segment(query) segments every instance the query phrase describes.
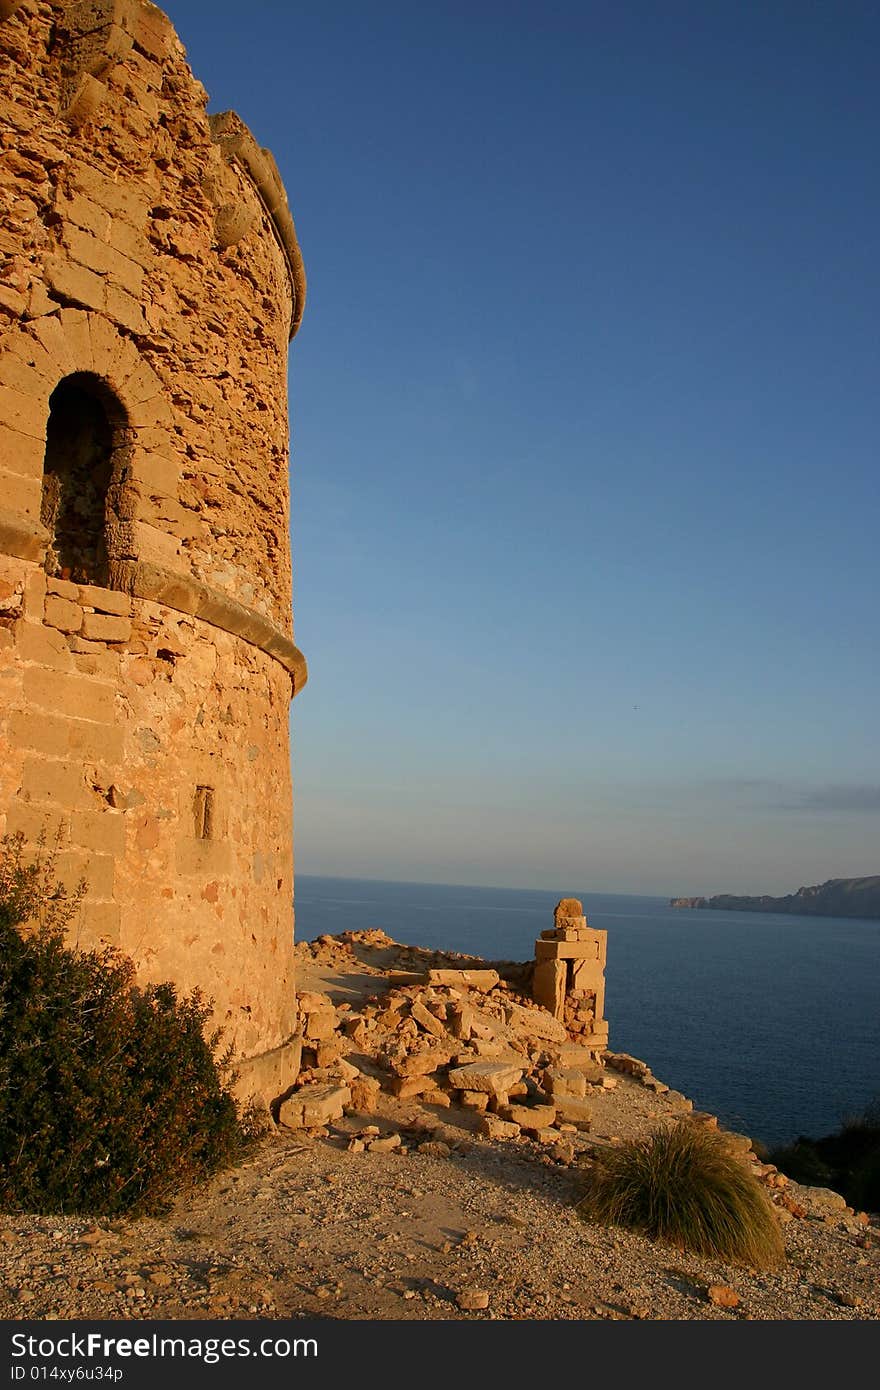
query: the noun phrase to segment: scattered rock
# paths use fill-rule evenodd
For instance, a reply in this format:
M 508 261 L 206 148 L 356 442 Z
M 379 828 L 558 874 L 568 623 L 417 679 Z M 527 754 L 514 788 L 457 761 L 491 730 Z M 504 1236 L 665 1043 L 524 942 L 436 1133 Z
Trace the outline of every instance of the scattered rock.
M 708 1287 L 707 1294 L 709 1301 L 717 1307 L 726 1308 L 737 1308 L 740 1303 L 740 1298 L 737 1292 L 729 1286 L 720 1284 L 713 1284 Z
M 457 1296 L 456 1302 L 461 1309 L 468 1311 L 475 1311 L 487 1309 L 490 1301 L 489 1291 L 474 1289 L 468 1289 L 460 1292 Z

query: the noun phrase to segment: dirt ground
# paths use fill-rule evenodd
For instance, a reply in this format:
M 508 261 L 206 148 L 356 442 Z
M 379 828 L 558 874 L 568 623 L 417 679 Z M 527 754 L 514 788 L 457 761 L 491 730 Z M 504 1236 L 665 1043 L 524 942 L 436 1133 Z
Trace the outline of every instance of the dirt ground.
M 616 1089 L 594 1090 L 592 1129 L 577 1136 L 573 1161 L 560 1161 L 536 1140 L 494 1141 L 478 1136 L 479 1115 L 455 1105 L 443 1109 L 382 1093 L 375 1115 L 347 1115 L 322 1134 L 278 1127 L 246 1162 L 182 1197 L 163 1218 L 97 1221 L 76 1217 L 0 1216 L 0 1318 L 327 1319 L 744 1319 L 877 1320 L 880 1316 L 880 1218 L 850 1212 L 835 1195 L 790 1184 L 785 1190 L 802 1216 L 783 1210 L 786 1262 L 769 1273 L 697 1258 L 626 1231 L 587 1223 L 576 1208 L 587 1177 L 581 1161 L 593 1148 L 642 1133 L 687 1110 L 689 1103 L 674 1092 L 657 1094 L 629 1076 L 618 1075 Z M 301 960 L 300 986 L 354 1005 L 388 985 L 382 974 L 414 963 L 405 947 L 364 953 L 355 961 L 329 948 Z M 399 1149 L 351 1152 L 348 1144 L 369 1125 L 402 1138 Z M 715 1285 L 734 1290 L 737 1306 L 716 1306 L 707 1292 Z

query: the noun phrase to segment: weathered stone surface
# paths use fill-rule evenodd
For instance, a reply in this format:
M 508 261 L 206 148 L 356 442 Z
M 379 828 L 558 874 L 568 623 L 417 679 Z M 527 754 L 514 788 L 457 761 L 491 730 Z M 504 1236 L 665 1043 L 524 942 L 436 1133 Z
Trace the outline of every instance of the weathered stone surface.
M 479 1133 L 492 1140 L 509 1140 L 517 1138 L 521 1132 L 519 1125 L 512 1121 L 503 1119 L 494 1115 L 483 1115 L 479 1125 Z
M 579 1045 L 573 1044 L 559 1048 L 557 1055 L 557 1065 L 563 1069 L 575 1069 L 581 1072 L 589 1084 L 600 1084 L 605 1074 L 603 1066 L 598 1062 L 590 1049 Z
M 447 1031 L 442 1022 L 422 1004 L 416 1000 L 411 1007 L 411 1015 L 422 1028 L 434 1036 L 440 1038 L 447 1036 Z
M 460 1308 L 466 1311 L 477 1311 L 489 1308 L 490 1297 L 489 1292 L 484 1290 L 469 1289 L 461 1292 L 457 1295 L 457 1303 Z
M 495 969 L 467 969 L 463 970 L 445 969 L 430 969 L 428 973 L 428 983 L 432 985 L 438 985 L 455 987 L 460 986 L 472 988 L 481 992 L 488 992 L 498 984 L 500 977 Z
M 586 1096 L 587 1079 L 584 1071 L 574 1067 L 557 1067 L 549 1068 L 544 1072 L 542 1080 L 545 1090 L 555 1099 L 562 1097 L 569 1097 L 582 1098 Z
M 194 77 L 168 19 L 146 0 L 53 6 L 6 1 L 0 116 L 6 135 L 0 185 L 0 569 L 22 601 L 14 625 L 0 628 L 6 678 L 0 685 L 0 831 L 19 823 L 32 841 L 60 816 L 70 827 L 70 852 L 91 864 L 82 938 L 110 939 L 134 959 L 140 980 L 173 979 L 183 991 L 202 987 L 241 1069 L 287 1089 L 282 1063 L 294 1029 L 289 699 L 307 674 L 290 629 L 289 480 L 287 397 L 288 340 L 303 308 L 304 275 L 278 170 L 238 120 L 225 120 L 222 148 L 205 113 L 205 90 Z M 214 210 L 233 205 L 244 210 L 246 254 L 217 248 Z
M 552 1126 L 556 1120 L 558 1111 L 556 1105 L 535 1105 L 531 1106 L 516 1104 L 511 1104 L 503 1107 L 500 1111 L 501 1118 L 516 1124 L 522 1129 L 528 1132 L 535 1132 Z
M 470 1090 L 459 1090 L 457 1093 L 459 1103 L 465 1108 L 480 1111 L 484 1111 L 488 1105 L 489 1095 L 486 1091 Z
M 483 1091 L 491 1095 L 507 1094 L 511 1086 L 520 1080 L 523 1074 L 523 1068 L 513 1066 L 506 1062 L 480 1061 L 453 1068 L 448 1073 L 450 1085 L 464 1091 Z
M 708 1300 L 717 1307 L 726 1308 L 737 1308 L 740 1303 L 740 1297 L 734 1289 L 727 1285 L 713 1284 L 708 1287 L 707 1294 Z
M 592 1119 L 592 1106 L 588 1101 L 569 1096 L 555 1097 L 556 1114 L 559 1121 L 575 1125 L 579 1130 L 589 1131 Z
M 351 1097 L 350 1106 L 355 1112 L 363 1114 L 373 1114 L 377 1111 L 381 1087 L 379 1080 L 362 1074 L 356 1078 L 352 1078 L 348 1083 Z
M 451 1055 L 451 1050 L 439 1047 L 432 1047 L 395 1058 L 392 1064 L 396 1074 L 402 1077 L 422 1076 L 435 1071 L 449 1062 Z
M 543 1010 L 525 1007 L 514 1003 L 505 1004 L 505 1015 L 508 1025 L 522 1036 L 536 1038 L 564 1044 L 569 1038 L 563 1023 Z
M 279 1108 L 279 1122 L 291 1128 L 309 1128 L 326 1124 L 342 1117 L 344 1108 L 352 1102 L 352 1094 L 349 1086 L 310 1084 L 302 1087 L 282 1103 Z
M 565 997 L 566 969 L 564 962 L 556 959 L 542 960 L 537 958 L 533 978 L 533 995 L 536 1002 L 558 1020 L 562 1018 Z

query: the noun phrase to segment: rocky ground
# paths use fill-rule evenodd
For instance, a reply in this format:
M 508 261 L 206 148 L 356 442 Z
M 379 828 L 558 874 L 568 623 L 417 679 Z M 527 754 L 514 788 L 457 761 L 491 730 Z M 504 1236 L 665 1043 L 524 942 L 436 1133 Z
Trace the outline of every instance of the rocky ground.
M 0 1216 L 0 1318 L 84 1318 L 589 1319 L 879 1319 L 880 1315 L 880 1218 L 850 1211 L 838 1195 L 789 1183 L 752 1155 L 743 1135 L 729 1139 L 763 1181 L 783 1223 L 787 1260 L 777 1271 L 763 1272 L 689 1256 L 625 1231 L 589 1224 L 576 1211 L 595 1148 L 644 1133 L 663 1121 L 713 1124 L 633 1060 L 620 1056 L 571 1066 L 571 1041 L 555 1037 L 552 1016 L 529 1007 L 513 971 L 495 983 L 427 983 L 427 970 L 486 965 L 397 946 L 374 932 L 298 946 L 307 1047 L 301 1091 L 288 1108 L 288 1123 L 274 1126 L 247 1162 L 185 1197 L 163 1218 L 97 1221 L 74 1217 Z M 479 1075 L 506 1075 L 507 1094 L 474 1091 L 454 1083 L 469 1066 Z M 304 1126 L 307 1092 L 334 1111 L 334 1118 Z M 337 1116 L 326 1095 L 348 1089 L 354 1096 Z

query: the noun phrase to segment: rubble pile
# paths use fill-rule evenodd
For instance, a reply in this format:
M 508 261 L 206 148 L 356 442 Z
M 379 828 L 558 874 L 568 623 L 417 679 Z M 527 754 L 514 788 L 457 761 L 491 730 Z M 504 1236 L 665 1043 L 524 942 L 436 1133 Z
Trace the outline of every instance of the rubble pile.
M 379 970 L 376 992 L 357 1004 L 332 1002 L 327 994 L 307 989 L 297 996 L 301 1022 L 302 1062 L 297 1084 L 277 1109 L 279 1124 L 313 1131 L 347 1116 L 368 1117 L 378 1113 L 381 1095 L 417 1103 L 428 1137 L 422 1143 L 456 1145 L 473 1137 L 459 1128 L 438 1140 L 443 1121 L 433 1112 L 456 1107 L 479 1117 L 475 1135 L 490 1141 L 529 1141 L 543 1146 L 559 1162 L 573 1161 L 576 1137 L 590 1132 L 590 1092 L 616 1086 L 595 1048 L 578 1042 L 577 1034 L 505 979 L 497 968 L 463 956 L 457 966 L 449 954 L 420 952 L 399 945 L 378 930 L 320 938 L 304 948 L 325 964 L 353 969 L 367 957 Z M 383 1140 L 368 1128 L 352 1133 L 352 1151 L 375 1151 Z M 393 968 L 421 963 L 422 969 Z

